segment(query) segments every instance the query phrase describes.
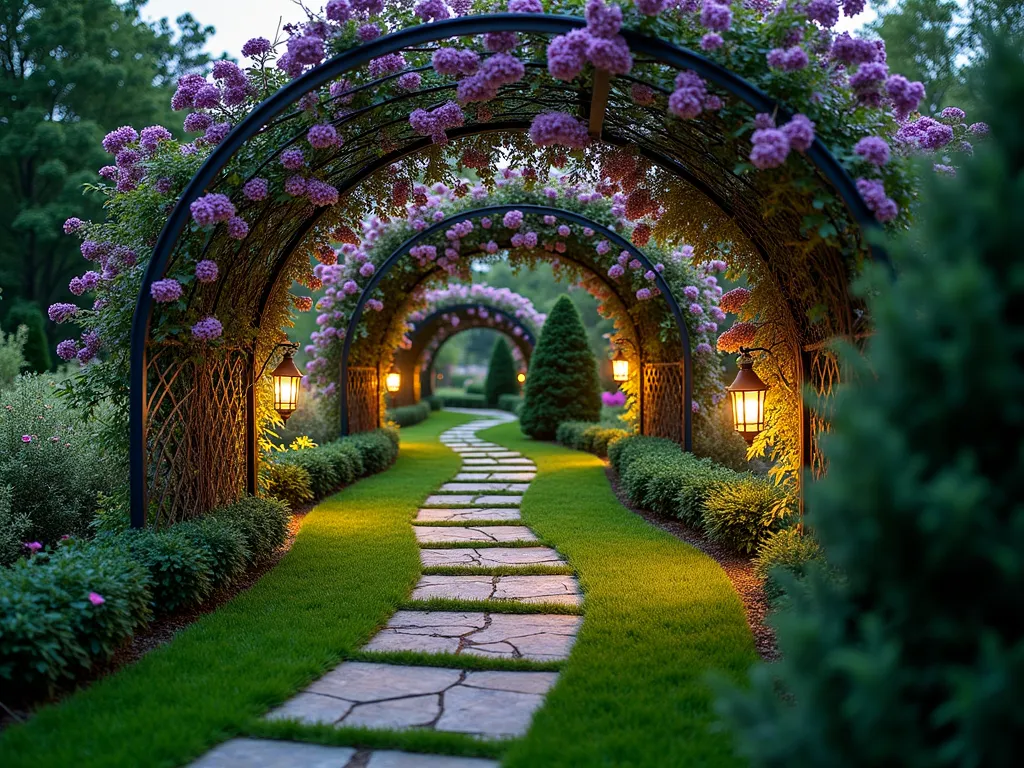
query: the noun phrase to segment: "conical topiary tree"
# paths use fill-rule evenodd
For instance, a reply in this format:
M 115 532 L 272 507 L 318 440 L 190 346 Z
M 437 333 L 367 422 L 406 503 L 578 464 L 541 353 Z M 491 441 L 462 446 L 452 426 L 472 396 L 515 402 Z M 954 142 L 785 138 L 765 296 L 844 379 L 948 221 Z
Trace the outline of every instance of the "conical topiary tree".
M 840 391 L 832 432 L 822 442 L 830 462 L 828 475 L 810 489 L 808 519 L 836 576 L 812 567 L 803 589 L 791 584 L 794 604 L 777 619 L 781 662 L 755 671 L 753 690 L 724 697 L 721 708 L 737 726 L 738 744 L 754 766 L 945 768 L 1019 766 L 1024 745 L 1024 622 L 1019 604 L 1024 591 L 1024 458 L 1024 266 L 1020 246 L 1024 228 L 1024 63 L 1017 49 L 996 49 L 984 82 L 994 141 L 980 146 L 954 179 L 936 179 L 924 193 L 921 227 L 891 248 L 899 272 L 894 282 L 874 276 L 871 312 L 875 325 L 865 363 L 847 353 L 859 376 Z
M 554 439 L 559 423 L 573 420 L 598 421 L 601 406 L 596 360 L 577 310 L 568 296 L 561 296 L 547 318 L 532 356 L 526 384 L 524 402 L 519 414 L 523 433 L 538 439 Z
M 485 385 L 485 394 L 488 405 L 496 406 L 501 395 L 509 394 L 518 395 L 520 390 L 515 363 L 510 349 L 504 337 L 499 337 L 493 349 L 488 369 Z

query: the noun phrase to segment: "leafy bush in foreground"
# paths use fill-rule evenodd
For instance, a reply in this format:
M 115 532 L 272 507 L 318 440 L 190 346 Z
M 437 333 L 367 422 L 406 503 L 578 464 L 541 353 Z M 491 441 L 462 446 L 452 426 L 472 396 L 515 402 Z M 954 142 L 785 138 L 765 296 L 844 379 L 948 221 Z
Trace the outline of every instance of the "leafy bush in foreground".
M 751 689 L 725 696 L 720 707 L 735 726 L 737 745 L 753 766 L 952 768 L 964 766 L 1008 767 L 1020 765 L 1024 730 L 1024 621 L 1019 607 L 1024 588 L 1024 457 L 1019 441 L 1024 427 L 1024 260 L 1020 259 L 1024 198 L 1024 64 L 1019 45 L 994 48 L 979 101 L 988 105 L 995 146 L 980 146 L 954 179 L 936 177 L 922 196 L 922 224 L 890 249 L 900 273 L 895 281 L 880 267 L 863 283 L 874 328 L 864 360 L 848 349 L 829 434 L 821 438 L 829 473 L 809 489 L 807 522 L 840 578 L 831 579 L 812 564 L 802 587 L 789 595 L 789 607 L 777 619 L 780 662 L 755 668 Z

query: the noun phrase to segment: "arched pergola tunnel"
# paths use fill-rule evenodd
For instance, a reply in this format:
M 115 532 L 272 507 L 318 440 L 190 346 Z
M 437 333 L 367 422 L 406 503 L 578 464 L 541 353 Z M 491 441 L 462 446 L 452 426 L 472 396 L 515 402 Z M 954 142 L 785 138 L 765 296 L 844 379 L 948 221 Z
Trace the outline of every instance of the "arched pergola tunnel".
M 439 42 L 496 32 L 514 32 L 527 36 L 521 47 L 526 53 L 556 36 L 585 28 L 583 19 L 539 14 L 492 14 L 451 19 L 403 29 L 347 50 L 305 73 L 257 106 L 221 140 L 185 185 L 160 234 L 143 276 L 132 322 L 130 353 L 130 419 L 133 524 L 192 515 L 215 499 L 255 488 L 258 393 L 255 375 L 276 339 L 291 278 L 305 278 L 305 253 L 312 244 L 325 241 L 364 187 L 397 162 L 434 150 L 430 141 L 386 113 L 398 103 L 430 110 L 455 90 L 454 81 L 402 93 L 396 91 L 397 72 L 366 76 L 369 63 L 400 52 L 411 58 L 428 56 Z M 527 131 L 535 115 L 570 102 L 577 105 L 597 146 L 626 147 L 651 168 L 643 183 L 677 183 L 732 222 L 759 269 L 757 277 L 776 287 L 786 328 L 783 337 L 799 354 L 796 387 L 826 388 L 837 376 L 824 345 L 831 338 L 859 333 L 864 321 L 860 305 L 846 290 L 875 220 L 846 170 L 817 139 L 794 162 L 811 167 L 815 185 L 811 192 L 793 190 L 794 197 L 826 191 L 823 208 L 830 235 L 810 245 L 800 265 L 788 258 L 787 249 L 804 238 L 805 222 L 781 208 L 764 217 L 770 191 L 761 177 L 735 173 L 736 157 L 727 120 L 712 109 L 692 120 L 666 119 L 652 107 L 636 108 L 627 93 L 639 83 L 662 95 L 677 69 L 693 72 L 734 103 L 741 120 L 754 112 L 772 114 L 779 123 L 791 117 L 786 107 L 719 63 L 669 42 L 622 30 L 638 64 L 629 77 L 611 78 L 594 69 L 567 83 L 552 83 L 528 60 L 527 69 L 542 85 L 534 91 L 514 83 L 503 87 L 500 109 L 487 119 L 480 114 L 447 131 L 449 141 L 472 143 L 485 136 L 501 141 Z M 274 170 L 284 151 L 300 143 L 310 119 L 306 110 L 287 111 L 303 97 L 345 79 L 347 83 L 320 103 L 349 99 L 351 105 L 328 120 L 345 135 L 345 142 L 316 152 L 305 173 L 320 184 L 330 184 L 347 206 L 318 205 L 303 196 L 284 203 L 277 197 L 235 197 L 245 183 Z M 202 256 L 224 256 L 224 275 L 214 287 L 197 286 L 191 291 L 187 312 L 230 315 L 226 329 L 239 340 L 236 353 L 227 346 L 204 362 L 178 355 L 167 331 L 174 321 L 166 310 L 154 317 L 153 284 Z M 206 191 L 230 195 L 249 224 L 248 238 L 239 245 L 223 231 L 186 230 L 191 207 Z M 201 455 L 216 459 L 206 495 L 185 483 L 204 440 L 218 445 Z M 201 438 L 210 420 L 198 427 L 189 403 L 198 403 L 200 390 L 216 405 L 222 427 L 217 438 Z M 804 409 L 801 432 L 805 465 L 812 463 L 811 415 Z M 150 510 L 151 501 L 166 498 L 173 488 L 167 510 Z M 681 442 L 689 432 L 689 408 L 683 408 Z M 352 399 L 348 385 L 339 390 L 343 399 Z M 659 283 L 666 302 L 672 293 Z M 427 70 L 406 64 L 404 71 Z
M 360 344 L 358 330 L 363 320 L 365 309 L 382 283 L 402 260 L 412 260 L 410 252 L 461 222 L 501 217 L 513 213 L 540 218 L 547 216 L 591 230 L 639 263 L 652 278 L 675 326 L 678 342 L 674 360 L 658 360 L 645 356 L 651 349 L 626 311 L 622 321 L 630 326 L 635 364 L 634 376 L 639 395 L 640 429 L 643 434 L 671 438 L 692 451 L 693 367 L 690 336 L 682 310 L 668 283 L 645 252 L 603 222 L 554 205 L 521 204 L 483 205 L 448 216 L 416 233 L 395 247 L 375 271 L 363 289 L 348 320 L 341 352 L 339 381 L 341 428 L 342 435 L 375 428 L 381 423 L 382 371 L 391 350 L 384 349 L 373 366 L 351 366 L 350 361 L 354 344 Z M 415 282 L 404 291 L 413 294 L 425 280 L 438 277 L 434 264 L 427 264 L 410 278 Z M 590 266 L 588 272 L 616 294 L 623 308 L 638 302 L 621 294 L 613 282 Z M 560 259 L 563 255 L 548 253 L 538 248 L 533 252 L 537 259 Z M 400 307 L 393 311 L 392 324 L 403 314 Z M 565 258 L 570 261 L 575 254 L 571 251 Z M 509 243 L 498 243 L 499 247 L 508 248 Z
M 459 333 L 476 329 L 492 330 L 503 334 L 514 346 L 527 367 L 536 341 L 531 329 L 512 314 L 492 304 L 474 302 L 442 306 L 417 322 L 409 335 L 410 345 L 395 352 L 394 367 L 401 375 L 401 388 L 390 397 L 395 406 L 411 405 L 433 394 L 433 379 L 434 359 L 441 346 Z

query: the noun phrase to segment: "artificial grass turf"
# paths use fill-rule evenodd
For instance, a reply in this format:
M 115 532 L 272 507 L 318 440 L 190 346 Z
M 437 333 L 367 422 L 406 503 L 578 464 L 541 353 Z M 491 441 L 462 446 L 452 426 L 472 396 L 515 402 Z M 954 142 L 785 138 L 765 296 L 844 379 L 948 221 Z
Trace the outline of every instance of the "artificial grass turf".
M 525 738 L 511 745 L 502 765 L 513 768 L 573 766 L 732 766 L 744 764 L 733 754 L 729 735 L 716 729 L 709 675 L 718 674 L 738 681 L 757 658 L 741 602 L 723 571 L 710 557 L 651 525 L 622 506 L 612 492 L 601 461 L 595 456 L 523 437 L 516 422 L 481 431 L 480 436 L 535 459 L 539 472 L 522 501 L 523 520 L 542 538 L 556 547 L 576 570 L 585 595 L 583 625 L 572 653 Z
M 128 768 L 182 765 L 239 731 L 361 647 L 409 594 L 420 573 L 418 548 L 409 522 L 423 499 L 453 474 L 461 459 L 438 442 L 440 432 L 473 419 L 469 415 L 440 412 L 420 424 L 401 430 L 402 444 L 397 464 L 384 473 L 358 482 L 318 505 L 306 518 L 290 552 L 254 586 L 180 633 L 173 641 L 113 675 L 36 714 L 27 724 L 10 727 L 0 735 L 0 766 L 44 768 Z M 441 745 L 448 734 L 435 734 L 432 741 Z

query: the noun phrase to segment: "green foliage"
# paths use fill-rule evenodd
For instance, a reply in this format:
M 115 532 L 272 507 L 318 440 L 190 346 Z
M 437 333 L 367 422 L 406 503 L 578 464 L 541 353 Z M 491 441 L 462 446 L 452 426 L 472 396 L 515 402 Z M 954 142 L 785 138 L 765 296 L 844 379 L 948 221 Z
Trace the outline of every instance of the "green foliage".
M 122 553 L 75 543 L 62 546 L 53 553 L 40 553 L 0 570 L 0 697 L 12 693 L 24 695 L 27 686 L 50 686 L 73 679 L 106 659 L 149 617 L 148 576 L 144 568 Z M 90 592 L 103 599 L 98 606 L 90 600 Z
M 321 397 L 304 397 L 300 400 L 298 410 L 292 414 L 284 426 L 275 430 L 278 436 L 277 444 L 290 445 L 293 440 L 303 436 L 307 436 L 320 446 L 337 438 L 339 430 L 339 423 L 329 417 Z
M 99 541 L 114 550 L 124 550 L 136 562 L 145 568 L 149 575 L 152 607 L 157 614 L 168 614 L 200 604 L 211 594 L 214 588 L 214 562 L 210 552 L 196 542 L 193 532 L 181 526 L 173 526 L 165 530 L 131 530 Z
M 1024 262 L 1020 258 L 1024 196 L 1024 66 L 1018 47 L 996 47 L 978 97 L 989 109 L 992 141 L 961 167 L 955 179 L 935 177 L 922 197 L 921 226 L 889 245 L 899 273 L 894 281 L 879 267 L 862 283 L 874 329 L 863 360 L 850 348 L 843 353 L 847 371 L 835 401 L 830 433 L 821 440 L 830 472 L 809 489 L 807 522 L 840 578 L 832 579 L 813 566 L 777 622 L 781 661 L 755 670 L 750 690 L 724 696 L 722 710 L 735 726 L 738 746 L 753 766 L 830 766 L 900 765 L 908 768 L 1018 765 L 1024 721 L 1024 628 L 1018 607 L 1024 588 L 1024 458 L 1018 439 L 1024 427 L 1024 315 Z
M 486 399 L 483 394 L 447 395 L 434 396 L 440 399 L 443 407 L 462 408 L 473 408 L 482 409 L 487 407 Z
M 18 328 L 8 335 L 0 331 L 0 390 L 8 389 L 27 365 L 23 352 L 27 340 L 28 332 L 27 328 Z
M 502 336 L 497 341 L 494 346 L 488 369 L 484 392 L 489 406 L 494 407 L 498 406 L 500 398 L 504 396 L 518 396 L 520 392 L 520 387 L 517 377 L 516 365 L 508 344 Z
M 556 303 L 546 321 L 532 357 L 520 417 L 521 427 L 524 433 L 537 439 L 553 440 L 559 424 L 564 421 L 597 421 L 601 410 L 600 391 L 595 358 L 575 306 L 567 296 L 563 296 Z
M 765 539 L 779 529 L 789 512 L 784 495 L 767 480 L 750 476 L 741 476 L 729 482 L 719 483 L 710 489 L 704 501 L 702 516 L 703 528 L 712 540 L 744 554 L 754 554 Z
M 296 509 L 311 501 L 315 498 L 311 485 L 312 480 L 309 472 L 305 468 L 294 463 L 271 461 L 266 461 L 261 464 L 260 473 L 261 484 L 267 495 L 278 499 L 284 502 L 292 509 Z
M 297 451 L 290 451 L 276 455 L 275 460 L 281 464 L 288 464 L 302 468 L 307 472 L 310 478 L 310 488 L 315 498 L 322 498 L 342 484 L 342 475 L 338 470 L 335 462 L 323 451 L 319 449 L 306 449 Z
M 24 543 L 28 541 L 28 532 L 31 526 L 31 520 L 27 514 L 20 510 L 15 510 L 12 506 L 12 489 L 8 486 L 0 486 L 0 566 L 9 565 L 25 553 Z
M 45 326 L 46 319 L 38 305 L 16 299 L 8 314 L 6 323 L 8 327 L 15 328 L 26 327 L 24 353 L 27 371 L 43 373 L 53 368 L 53 357 L 50 352 L 50 345 L 46 335 Z
M 436 395 L 432 395 L 424 398 L 424 402 L 427 402 L 429 406 L 432 411 L 438 411 L 442 409 L 444 405 L 442 398 Z
M 560 423 L 556 435 L 557 442 L 574 449 L 593 453 L 603 458 L 607 457 L 609 445 L 630 435 L 628 431 L 598 423 L 572 421 Z
M 196 546 L 206 551 L 209 556 L 212 570 L 211 579 L 215 588 L 231 584 L 245 573 L 249 560 L 249 554 L 246 543 L 246 537 L 239 526 L 223 518 L 215 517 L 205 517 L 177 525 L 175 529 L 191 539 Z
M 498 409 L 516 414 L 518 414 L 523 402 L 523 398 L 521 395 L 505 394 L 498 397 L 497 407 Z
M 820 546 L 810 533 L 803 534 L 794 527 L 780 530 L 772 534 L 761 543 L 754 560 L 756 576 L 764 580 L 764 591 L 770 601 L 775 601 L 783 595 L 785 590 L 780 577 L 783 572 L 798 580 L 803 579 L 810 563 L 823 561 L 823 554 Z
M 476 382 L 470 382 L 465 387 L 465 392 L 467 395 L 484 396 L 486 391 L 485 384 Z
M 398 452 L 397 434 L 386 430 L 378 430 L 374 432 L 360 433 L 346 438 L 359 452 L 363 461 L 364 475 L 374 474 L 385 470 L 396 460 Z
M 81 186 L 95 179 L 95 171 L 112 160 L 99 145 L 105 133 L 125 124 L 140 127 L 161 122 L 176 130 L 181 120 L 170 111 L 169 101 L 177 76 L 206 66 L 210 57 L 202 51 L 213 28 L 203 28 L 187 13 L 178 18 L 179 34 L 168 26 L 142 23 L 137 5 L 101 0 L 10 0 L 3 3 L 4 55 L 0 61 L 4 84 L 0 115 L 5 137 L 0 145 L 0 183 L 6 201 L 0 212 L 0 279 L 7 294 L 42 308 L 57 300 L 74 301 L 66 285 L 83 268 L 76 242 L 62 233 L 62 222 L 69 216 L 102 219 L 102 206 L 92 198 L 82 199 Z M 29 340 L 29 363 L 38 370 L 44 358 L 33 359 L 36 339 Z
M 748 467 L 747 452 L 747 445 L 742 436 L 733 428 L 732 417 L 726 401 L 722 403 L 706 418 L 697 418 L 693 420 L 694 431 L 693 436 L 694 454 L 699 457 L 706 457 L 718 464 L 737 471 L 743 471 Z
M 290 520 L 290 514 L 287 506 L 279 500 L 253 497 L 248 497 L 213 512 L 209 516 L 223 520 L 240 530 L 243 536 L 250 564 L 258 564 L 266 561 L 283 546 L 287 539 Z
M 413 405 L 403 406 L 391 409 L 387 414 L 387 419 L 396 423 L 400 427 L 412 426 L 429 418 L 432 409 L 431 404 L 425 401 L 422 401 Z
M 26 536 L 44 543 L 55 543 L 63 535 L 84 534 L 93 513 L 98 492 L 110 492 L 119 474 L 119 462 L 104 454 L 95 435 L 93 423 L 89 423 L 59 395 L 54 381 L 40 376 L 22 376 L 0 395 L 0 486 L 12 487 L 12 508 L 29 517 L 32 524 Z

